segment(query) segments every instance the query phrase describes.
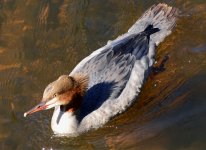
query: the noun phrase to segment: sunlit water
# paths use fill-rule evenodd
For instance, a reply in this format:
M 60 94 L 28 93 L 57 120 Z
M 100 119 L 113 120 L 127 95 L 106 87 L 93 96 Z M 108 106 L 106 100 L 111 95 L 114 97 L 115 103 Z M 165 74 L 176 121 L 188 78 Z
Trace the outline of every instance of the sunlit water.
M 148 7 L 159 2 L 158 0 L 109 0 L 105 1 L 89 0 L 37 0 L 1 0 L 0 3 L 0 149 L 12 150 L 17 149 L 123 149 L 156 149 L 160 150 L 169 149 L 182 149 L 180 150 L 193 149 L 204 150 L 206 147 L 206 118 L 206 103 L 205 99 L 206 95 L 206 0 L 168 0 L 160 1 L 167 3 L 180 9 L 181 13 L 174 32 L 158 47 L 155 67 L 159 66 L 165 57 L 169 58 L 160 72 L 151 74 L 137 100 L 131 108 L 111 121 L 102 128 L 94 130 L 75 138 L 69 138 L 55 137 L 50 128 L 50 122 L 52 111 L 46 111 L 35 114 L 28 118 L 23 118 L 23 113 L 40 101 L 45 86 L 62 74 L 69 73 L 80 60 L 89 54 L 94 50 L 106 44 L 108 40 L 114 39 L 128 30 L 128 29 L 144 12 Z

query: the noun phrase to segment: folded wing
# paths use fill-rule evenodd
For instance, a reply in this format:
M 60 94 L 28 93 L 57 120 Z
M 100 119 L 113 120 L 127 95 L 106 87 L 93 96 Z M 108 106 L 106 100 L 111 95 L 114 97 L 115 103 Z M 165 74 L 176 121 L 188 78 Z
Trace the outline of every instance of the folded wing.
M 130 29 L 127 33 L 110 42 L 105 46 L 95 51 L 89 56 L 82 60 L 75 68 L 70 75 L 77 73 L 87 74 L 89 77 L 89 87 L 84 98 L 84 101 L 80 111 L 81 114 L 79 120 L 80 121 L 79 132 L 83 132 L 92 128 L 97 128 L 109 121 L 110 119 L 130 106 L 139 93 L 144 81 L 148 75 L 149 69 L 154 63 L 155 48 L 166 36 L 170 34 L 175 22 L 175 16 L 176 10 L 164 4 L 159 4 L 156 6 L 152 6 Z

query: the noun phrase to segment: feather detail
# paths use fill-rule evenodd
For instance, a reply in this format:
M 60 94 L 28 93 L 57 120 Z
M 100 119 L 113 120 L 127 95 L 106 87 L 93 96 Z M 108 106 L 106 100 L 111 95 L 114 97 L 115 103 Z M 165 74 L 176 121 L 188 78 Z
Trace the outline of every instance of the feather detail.
M 76 83 L 76 85 L 79 89 L 80 88 L 81 93 L 82 97 L 86 91 L 88 87 L 89 78 L 88 75 L 81 73 L 77 73 L 72 76 Z

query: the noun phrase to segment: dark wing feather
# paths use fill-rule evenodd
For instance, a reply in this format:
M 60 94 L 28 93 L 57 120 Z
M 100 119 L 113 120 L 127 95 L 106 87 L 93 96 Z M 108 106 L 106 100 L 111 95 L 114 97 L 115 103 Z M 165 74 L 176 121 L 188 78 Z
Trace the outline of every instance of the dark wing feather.
M 138 60 L 143 56 L 147 54 L 149 45 L 148 46 L 149 41 L 148 37 L 141 33 L 137 35 L 132 35 L 123 40 L 116 45 L 113 46 L 106 49 L 85 63 L 82 67 L 78 73 L 88 74 L 89 78 L 89 86 L 88 90 L 85 95 L 81 111 L 82 115 L 81 114 L 82 118 L 94 110 L 98 108 L 109 98 L 114 99 L 118 97 L 124 88 L 131 74 L 131 72 L 136 60 Z

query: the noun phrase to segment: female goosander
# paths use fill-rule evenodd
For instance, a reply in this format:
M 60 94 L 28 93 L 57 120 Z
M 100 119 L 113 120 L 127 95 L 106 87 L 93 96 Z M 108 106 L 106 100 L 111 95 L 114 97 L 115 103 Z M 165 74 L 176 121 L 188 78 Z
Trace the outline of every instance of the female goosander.
M 48 85 L 44 91 L 42 101 L 36 106 L 23 115 L 26 116 L 35 112 L 52 108 L 55 108 L 51 122 L 51 127 L 54 133 L 62 135 L 78 134 L 89 130 L 93 128 L 98 128 L 102 126 L 116 115 L 121 113 L 129 107 L 136 98 L 154 62 L 155 48 L 167 35 L 169 35 L 176 22 L 177 9 L 170 7 L 165 4 L 159 4 L 153 6 L 130 28 L 128 32 L 114 40 L 107 43 L 107 45 L 95 51 L 90 55 L 82 60 L 69 75 L 63 75 L 53 82 Z

